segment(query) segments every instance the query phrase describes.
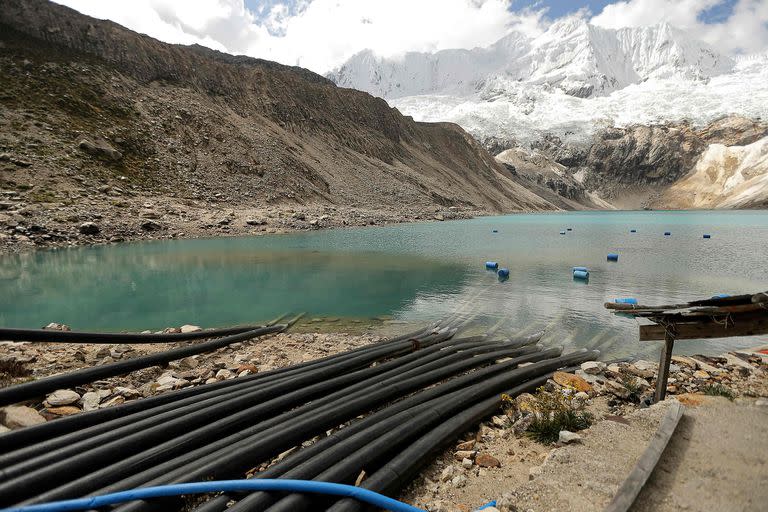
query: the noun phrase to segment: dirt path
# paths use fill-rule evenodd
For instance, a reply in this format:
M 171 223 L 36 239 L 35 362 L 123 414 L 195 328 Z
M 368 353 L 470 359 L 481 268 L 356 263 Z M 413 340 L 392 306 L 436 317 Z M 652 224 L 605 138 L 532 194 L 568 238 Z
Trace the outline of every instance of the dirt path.
M 702 397 L 702 405 L 688 407 L 654 472 L 636 501 L 632 512 L 661 512 L 682 510 L 696 512 L 764 511 L 768 506 L 768 407 L 755 405 L 755 399 L 744 399 L 734 403 L 720 397 Z

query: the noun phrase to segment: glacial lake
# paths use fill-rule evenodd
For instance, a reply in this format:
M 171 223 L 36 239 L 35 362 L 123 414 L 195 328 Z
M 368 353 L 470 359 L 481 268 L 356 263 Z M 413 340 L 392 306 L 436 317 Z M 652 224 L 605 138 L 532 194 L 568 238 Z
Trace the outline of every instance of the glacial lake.
M 706 298 L 719 293 L 736 294 L 768 290 L 768 211 L 681 212 L 584 212 L 521 214 L 454 221 L 332 230 L 270 236 L 145 242 L 0 255 L 0 326 L 38 328 L 50 322 L 64 322 L 76 330 L 154 330 L 188 323 L 211 327 L 263 321 L 287 312 L 307 312 L 307 319 L 338 317 L 341 326 L 377 317 L 388 319 L 381 328 L 399 332 L 456 314 L 467 320 L 472 332 L 499 325 L 499 333 L 546 331 L 544 343 L 601 348 L 605 357 L 657 354 L 659 342 L 638 342 L 637 321 L 610 313 L 602 304 L 617 297 L 633 297 L 643 304 L 666 304 Z M 676 343 L 676 353 L 719 353 L 726 349 L 768 344 L 768 336 L 725 340 L 683 341 Z M 483 265 L 490 259 L 511 270 L 509 280 L 502 282 Z M 592 271 L 588 283 L 572 279 L 572 266 L 586 266 Z M 606 261 L 607 253 L 619 253 L 619 262 Z

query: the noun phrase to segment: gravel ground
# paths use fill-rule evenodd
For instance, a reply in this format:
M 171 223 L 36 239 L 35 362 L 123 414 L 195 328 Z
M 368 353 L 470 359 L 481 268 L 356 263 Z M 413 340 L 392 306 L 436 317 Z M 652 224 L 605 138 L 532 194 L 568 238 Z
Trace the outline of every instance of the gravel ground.
M 631 512 L 668 512 L 682 510 L 696 512 L 764 511 L 768 505 L 768 405 L 764 399 L 759 403 L 753 399 L 738 399 L 732 402 L 720 397 L 698 397 L 701 406 L 688 405 L 676 431 L 651 477 L 636 501 Z

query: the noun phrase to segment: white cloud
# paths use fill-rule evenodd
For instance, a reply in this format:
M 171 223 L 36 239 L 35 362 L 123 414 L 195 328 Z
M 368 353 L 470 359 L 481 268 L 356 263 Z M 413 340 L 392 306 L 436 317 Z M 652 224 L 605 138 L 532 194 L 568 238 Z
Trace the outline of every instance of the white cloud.
M 509 9 L 511 0 L 317 0 L 300 4 L 293 15 L 281 4 L 274 5 L 259 22 L 240 0 L 56 0 L 86 14 L 99 18 L 112 20 L 129 28 L 168 42 L 185 44 L 198 43 L 214 48 L 306 67 L 320 73 L 328 71 L 362 49 L 369 48 L 380 55 L 390 57 L 409 51 L 428 51 L 449 48 L 468 48 L 488 45 L 502 37 L 514 27 L 527 32 L 541 31 L 541 13 L 529 11 L 513 12 Z
M 686 30 L 725 53 L 752 53 L 766 50 L 768 46 L 768 0 L 738 0 L 730 17 L 721 23 L 706 24 L 699 20 L 699 14 L 718 4 L 722 4 L 724 0 L 626 0 L 607 5 L 602 12 L 591 19 L 591 23 L 608 28 L 647 26 L 666 21 L 672 25 Z
M 256 7 L 256 14 L 247 9 L 242 0 L 56 0 L 86 14 L 99 18 L 112 20 L 131 29 L 171 43 L 189 44 L 196 43 L 231 53 L 248 55 L 306 67 L 323 74 L 367 47 L 380 56 L 391 57 L 410 51 L 431 51 L 449 48 L 469 48 L 489 45 L 515 29 L 535 36 L 546 28 L 545 1 L 534 5 L 536 10 L 513 11 L 514 0 L 293 0 L 293 9 L 279 2 L 271 2 L 268 7 Z M 729 19 L 719 24 L 704 24 L 696 19 L 699 12 L 723 0 L 626 0 L 609 5 L 590 21 L 605 27 L 650 25 L 662 21 L 684 28 L 726 52 L 753 52 L 768 49 L 768 0 L 740 0 Z

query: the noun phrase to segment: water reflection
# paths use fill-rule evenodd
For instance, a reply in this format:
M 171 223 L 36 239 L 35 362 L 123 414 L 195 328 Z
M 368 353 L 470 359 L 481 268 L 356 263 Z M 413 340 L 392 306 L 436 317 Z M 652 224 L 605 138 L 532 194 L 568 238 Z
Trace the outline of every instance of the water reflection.
M 547 327 L 545 343 L 596 347 L 613 357 L 658 351 L 658 344 L 637 342 L 637 321 L 608 313 L 602 304 L 616 297 L 637 297 L 643 304 L 680 302 L 721 293 L 741 293 L 768 289 L 768 212 L 591 212 L 490 217 L 463 221 L 327 231 L 284 236 L 205 240 L 169 241 L 7 255 L 0 257 L 0 325 L 38 327 L 50 321 L 65 322 L 76 328 L 109 330 L 157 328 L 188 323 L 216 326 L 262 320 L 289 311 L 307 311 L 313 316 L 368 317 L 388 314 L 405 321 L 436 321 L 459 310 L 479 328 L 503 322 L 504 330 L 529 332 Z M 675 347 L 683 352 L 713 352 L 725 347 L 753 345 L 765 340 L 682 342 Z M 509 280 L 501 280 L 483 267 L 488 259 L 510 269 Z M 591 269 L 589 282 L 573 281 L 571 267 L 582 265 Z M 605 261 L 608 252 L 621 255 L 617 263 Z M 704 232 L 712 234 L 712 239 L 701 239 Z

